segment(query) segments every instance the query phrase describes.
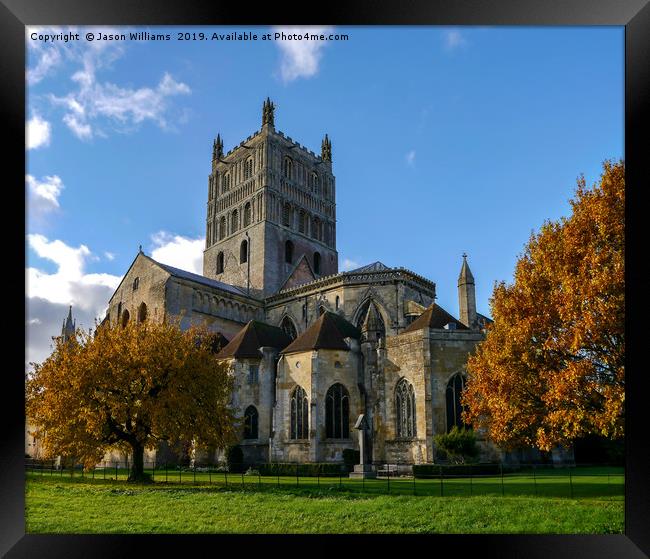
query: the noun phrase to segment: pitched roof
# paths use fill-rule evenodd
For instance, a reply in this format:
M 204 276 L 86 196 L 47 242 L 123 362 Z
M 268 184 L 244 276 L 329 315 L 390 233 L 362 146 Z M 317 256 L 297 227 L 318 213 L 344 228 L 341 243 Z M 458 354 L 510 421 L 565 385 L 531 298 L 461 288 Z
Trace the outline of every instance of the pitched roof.
M 425 328 L 430 328 L 443 329 L 447 323 L 452 323 L 456 324 L 456 328 L 460 330 L 469 330 L 469 328 L 456 319 L 441 307 L 434 303 L 427 308 L 415 321 L 402 331 L 402 333 L 413 332 Z
M 285 289 L 290 289 L 299 285 L 309 283 L 315 280 L 316 276 L 309 261 L 303 253 L 294 266 L 284 282 L 278 291 L 281 291 Z
M 350 272 L 358 273 L 359 272 L 369 272 L 389 270 L 390 268 L 385 265 L 379 261 L 354 269 L 349 271 Z
M 345 338 L 351 338 L 360 339 L 360 333 L 358 329 L 338 314 L 327 311 L 322 314 L 318 320 L 288 346 L 280 353 L 288 353 L 313 350 L 318 349 L 339 349 L 348 350 L 349 346 L 345 342 Z
M 241 295 L 246 295 L 246 291 L 244 289 L 215 280 L 208 278 L 204 276 L 183 270 L 156 261 L 148 257 L 149 258 L 173 276 L 203 284 L 212 287 L 218 288 L 222 290 Z
M 282 349 L 291 343 L 291 339 L 281 328 L 269 325 L 260 321 L 251 320 L 242 329 L 216 356 L 218 359 L 224 358 L 235 357 L 239 358 L 244 357 L 260 358 L 262 355 L 258 348 L 266 346 Z

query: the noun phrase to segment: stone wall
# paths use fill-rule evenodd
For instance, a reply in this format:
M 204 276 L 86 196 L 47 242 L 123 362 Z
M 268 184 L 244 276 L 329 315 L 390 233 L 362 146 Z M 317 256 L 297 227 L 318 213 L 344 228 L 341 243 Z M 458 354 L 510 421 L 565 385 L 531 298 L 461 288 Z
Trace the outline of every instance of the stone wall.
M 319 350 L 283 355 L 278 364 L 278 377 L 276 385 L 277 403 L 274 412 L 274 438 L 272 442 L 272 460 L 280 462 L 339 462 L 343 460 L 342 453 L 345 448 L 359 449 L 353 427 L 361 409 L 361 400 L 358 384 L 360 361 L 360 353 L 356 351 L 328 350 Z M 350 438 L 342 439 L 327 439 L 325 422 L 326 412 L 326 393 L 334 383 L 341 383 L 347 390 L 350 398 L 349 421 Z M 290 402 L 293 391 L 298 384 L 306 391 L 309 403 L 309 440 L 290 440 L 291 407 Z
M 299 334 L 303 332 L 320 317 L 320 308 L 327 311 L 336 312 L 355 325 L 362 321 L 365 315 L 365 305 L 370 299 L 374 302 L 384 322 L 387 335 L 395 335 L 407 326 L 406 314 L 408 310 L 407 301 L 412 300 L 425 307 L 434 302 L 433 294 L 428 290 L 419 290 L 415 287 L 399 281 L 393 282 L 382 280 L 373 281 L 372 275 L 368 274 L 366 279 L 357 283 L 346 284 L 342 281 L 334 281 L 330 284 L 321 286 L 316 282 L 311 290 L 307 285 L 303 293 L 298 289 L 288 292 L 286 298 L 276 297 L 266 305 L 266 321 L 270 324 L 279 325 L 285 316 L 290 316 L 294 322 Z
M 115 325 L 125 317 L 124 312 L 128 310 L 129 320 L 138 320 L 138 311 L 143 303 L 146 305 L 147 320 L 163 320 L 165 314 L 166 296 L 166 284 L 170 274 L 155 264 L 141 253 L 136 258 L 120 284 L 109 301 L 108 313 L 110 324 Z M 137 277 L 137 289 L 133 288 Z M 121 313 L 118 318 L 118 309 Z

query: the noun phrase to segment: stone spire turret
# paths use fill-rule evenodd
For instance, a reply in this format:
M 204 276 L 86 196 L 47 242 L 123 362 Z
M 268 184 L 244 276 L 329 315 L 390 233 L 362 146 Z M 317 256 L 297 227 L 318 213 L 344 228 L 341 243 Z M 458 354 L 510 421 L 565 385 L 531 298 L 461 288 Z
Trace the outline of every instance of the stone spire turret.
M 460 321 L 468 327 L 473 329 L 478 328 L 475 293 L 475 285 L 474 278 L 467 262 L 467 256 L 464 252 L 461 269 L 458 280 L 459 312 Z
M 374 302 L 371 301 L 368 308 L 364 321 L 361 328 L 362 338 L 364 341 L 375 342 L 377 341 L 382 328 L 381 327 L 381 320 Z
M 263 104 L 262 127 L 267 126 L 274 127 L 274 114 L 275 106 L 268 96 L 267 99 Z
M 213 146 L 212 161 L 214 162 L 220 160 L 223 156 L 223 142 L 221 138 L 219 133 L 214 141 Z
M 326 134 L 322 142 L 321 147 L 321 157 L 323 161 L 327 161 L 331 162 L 332 160 L 331 142 Z
M 67 341 L 69 339 L 73 338 L 75 333 L 76 327 L 76 321 L 73 321 L 72 314 L 72 307 L 70 304 L 69 309 L 69 313 L 66 319 L 64 320 L 61 335 L 63 341 Z

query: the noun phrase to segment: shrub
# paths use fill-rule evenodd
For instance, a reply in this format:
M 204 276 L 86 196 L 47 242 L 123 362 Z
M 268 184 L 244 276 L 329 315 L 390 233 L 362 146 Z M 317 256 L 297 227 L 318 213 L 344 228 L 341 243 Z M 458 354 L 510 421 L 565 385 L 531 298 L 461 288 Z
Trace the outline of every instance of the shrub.
M 501 465 L 497 463 L 487 464 L 471 464 L 449 465 L 427 464 L 417 464 L 413 466 L 413 473 L 416 478 L 438 478 L 442 475 L 443 477 L 481 475 L 486 475 L 495 476 L 500 475 L 502 467 L 504 473 L 511 473 L 520 469 L 518 465 Z
M 243 469 L 243 463 L 244 461 L 243 452 L 240 446 L 236 445 L 227 448 L 226 453 L 226 460 L 229 472 L 237 473 L 241 473 Z
M 450 462 L 457 464 L 463 464 L 469 462 L 475 461 L 479 454 L 478 448 L 476 444 L 476 437 L 472 429 L 459 428 L 455 425 L 449 433 L 437 435 L 433 438 L 437 448 L 442 450 L 447 456 Z
M 343 472 L 347 472 L 347 468 L 344 464 L 330 463 L 325 464 L 311 463 L 296 464 L 286 463 L 267 463 L 258 465 L 258 469 L 261 475 L 272 476 L 287 476 L 314 477 L 319 475 L 323 477 L 332 476 L 338 476 Z
M 360 451 L 348 448 L 349 449 L 344 449 L 342 454 L 343 458 L 344 464 L 352 470 L 355 465 L 360 463 Z

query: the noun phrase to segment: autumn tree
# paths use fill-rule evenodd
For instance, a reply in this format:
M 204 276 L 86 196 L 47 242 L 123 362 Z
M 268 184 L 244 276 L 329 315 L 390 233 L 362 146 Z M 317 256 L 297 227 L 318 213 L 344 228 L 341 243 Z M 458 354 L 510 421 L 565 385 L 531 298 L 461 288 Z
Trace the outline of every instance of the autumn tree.
M 547 221 L 538 233 L 533 235 L 516 265 L 513 284 L 497 283 L 490 302 L 494 322 L 468 363 L 469 376 L 463 402 L 467 407 L 464 418 L 484 430 L 493 441 L 506 448 L 525 445 L 547 450 L 590 433 L 615 439 L 624 435 L 625 348 L 624 343 L 624 224 L 625 186 L 623 162 L 606 161 L 599 182 L 589 189 L 581 176 L 571 203 L 571 215 L 556 222 Z
M 34 364 L 34 371 L 26 383 L 27 417 L 39 428 L 45 453 L 49 456 L 72 456 L 89 468 L 99 461 L 107 450 L 118 449 L 132 453 L 131 481 L 144 479 L 143 468 L 144 449 L 154 449 L 162 440 L 172 445 L 193 440 L 197 446 L 223 448 L 234 441 L 234 418 L 229 406 L 232 382 L 224 366 L 217 362 L 211 349 L 215 339 L 207 331 L 195 327 L 182 332 L 176 323 L 131 322 L 125 327 L 99 327 L 94 336 L 80 331 L 68 341 L 58 341 L 51 356 L 41 364 Z

